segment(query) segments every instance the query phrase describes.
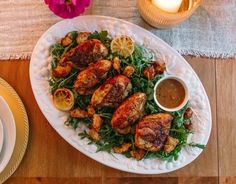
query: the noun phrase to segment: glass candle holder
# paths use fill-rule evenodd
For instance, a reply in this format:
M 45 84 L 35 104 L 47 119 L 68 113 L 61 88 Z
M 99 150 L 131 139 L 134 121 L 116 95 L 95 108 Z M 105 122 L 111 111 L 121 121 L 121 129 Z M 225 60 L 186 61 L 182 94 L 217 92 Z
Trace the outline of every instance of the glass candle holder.
M 140 13 L 144 20 L 150 24 L 151 25 L 157 28 L 170 28 L 175 26 L 181 23 L 190 17 L 199 6 L 201 2 L 201 0 L 183 0 L 183 1 L 177 13 L 169 13 L 159 8 L 153 4 L 151 0 L 137 0 L 137 5 Z

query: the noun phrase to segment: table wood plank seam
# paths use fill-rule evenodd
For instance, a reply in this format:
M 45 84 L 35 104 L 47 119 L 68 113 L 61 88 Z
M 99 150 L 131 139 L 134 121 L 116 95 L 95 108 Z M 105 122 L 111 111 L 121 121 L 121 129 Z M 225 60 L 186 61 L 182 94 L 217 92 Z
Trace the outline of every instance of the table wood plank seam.
M 216 117 L 215 122 L 216 120 L 216 125 L 217 141 L 217 154 L 218 152 L 217 157 L 218 165 L 217 169 L 218 175 L 218 184 L 220 184 L 220 176 L 219 161 L 219 138 L 218 123 L 218 114 L 217 116 L 218 112 L 217 114 L 218 107 L 217 94 L 218 96 L 217 87 L 217 59 L 214 59 L 215 71 L 215 90 L 216 92 L 215 97 L 216 103 L 215 107 Z
M 169 181 L 168 178 L 180 178 L 179 184 L 194 183 L 194 182 L 214 184 L 222 182 L 219 178 L 220 172 L 219 163 L 222 162 L 222 158 L 217 154 L 221 145 L 219 141 L 220 137 L 216 137 L 220 132 L 219 115 L 215 114 L 215 110 L 219 111 L 222 104 L 215 103 L 219 98 L 220 92 L 215 93 L 216 87 L 220 88 L 219 77 L 216 80 L 216 76 L 220 67 L 218 62 L 214 62 L 217 60 L 190 57 L 186 57 L 189 62 L 197 72 L 202 81 L 212 103 L 212 108 L 214 125 L 210 141 L 211 145 L 208 145 L 203 154 L 192 164 L 175 172 L 163 175 L 149 175 L 142 176 L 123 172 L 98 164 L 97 162 L 86 157 L 70 146 L 52 129 L 40 111 L 33 96 L 30 86 L 28 73 L 29 63 L 28 59 L 26 62 L 10 61 L 1 62 L 0 72 L 0 76 L 7 80 L 16 90 L 21 97 L 27 109 L 27 110 L 31 124 L 31 143 L 28 148 L 27 153 L 20 166 L 9 182 L 14 184 L 25 182 L 29 184 L 32 178 L 32 183 L 35 182 L 34 178 L 42 178 L 42 183 L 53 183 L 54 179 L 49 179 L 53 177 L 57 180 L 62 179 L 62 183 L 68 180 L 77 181 L 77 178 L 86 177 L 91 178 L 91 181 L 96 181 L 95 178 L 100 178 L 100 182 L 105 184 L 111 181 L 108 177 L 114 178 L 114 183 L 119 182 L 124 178 L 131 178 L 126 181 L 143 181 L 144 183 L 151 178 L 158 178 L 156 179 L 152 179 L 153 183 L 161 177 L 168 177 L 165 181 Z M 48 140 L 48 144 L 46 144 L 41 140 Z M 78 171 L 80 165 L 83 165 L 82 169 Z M 63 171 L 61 171 L 61 164 L 63 164 Z M 71 162 L 71 158 L 74 158 L 73 163 Z M 232 67 L 230 63 L 228 67 Z

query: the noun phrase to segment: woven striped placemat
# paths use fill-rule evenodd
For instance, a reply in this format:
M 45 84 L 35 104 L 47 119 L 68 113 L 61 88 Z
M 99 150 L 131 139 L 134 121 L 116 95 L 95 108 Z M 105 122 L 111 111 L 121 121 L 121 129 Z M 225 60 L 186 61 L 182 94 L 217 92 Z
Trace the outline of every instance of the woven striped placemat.
M 93 0 L 90 7 L 86 10 L 85 14 L 91 14 L 112 16 L 124 19 L 139 25 L 149 30 L 167 42 L 179 52 L 185 55 L 190 54 L 190 55 L 211 57 L 218 58 L 224 58 L 235 57 L 236 53 L 236 36 L 235 32 L 236 28 L 236 20 L 234 15 L 236 11 L 236 0 L 207 0 L 203 1 L 202 5 L 191 18 L 182 24 L 174 28 L 166 30 L 159 30 L 150 26 L 142 20 L 137 9 L 136 0 Z M 43 0 L 5 0 L 0 2 L 0 59 L 19 59 L 30 58 L 30 56 L 34 46 L 41 35 L 52 25 L 62 19 L 53 14 L 44 3 Z

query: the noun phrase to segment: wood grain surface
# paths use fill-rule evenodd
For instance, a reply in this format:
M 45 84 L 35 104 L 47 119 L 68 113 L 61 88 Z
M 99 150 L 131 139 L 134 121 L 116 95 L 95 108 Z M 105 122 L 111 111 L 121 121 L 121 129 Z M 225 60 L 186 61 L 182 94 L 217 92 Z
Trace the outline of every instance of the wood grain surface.
M 235 133 L 236 129 L 236 120 L 235 116 L 236 104 L 236 62 L 226 62 L 222 61 L 222 62 L 217 63 L 216 71 L 217 87 L 217 108 L 218 130 L 218 144 L 219 148 L 218 152 L 219 156 L 219 176 L 236 176 L 236 137 Z M 236 183 L 236 179 L 235 178 L 225 182 L 226 183 Z
M 216 183 L 229 184 L 235 184 L 236 180 L 233 176 L 236 176 L 236 144 L 234 131 L 236 131 L 236 119 L 234 112 L 236 109 L 236 99 L 234 95 L 236 90 L 236 61 L 231 60 L 225 61 L 201 58 L 195 58 L 190 56 L 185 58 L 191 65 L 198 75 L 202 82 L 207 92 L 211 104 L 213 120 L 213 127 L 210 139 L 206 148 L 203 152 L 194 162 L 179 170 L 168 174 L 156 175 L 142 175 L 132 174 L 116 170 L 102 165 L 82 154 L 71 146 L 59 136 L 49 124 L 41 112 L 35 100 L 31 89 L 29 77 L 29 61 L 6 61 L 0 62 L 0 76 L 13 86 L 23 101 L 25 105 L 29 118 L 30 126 L 30 134 L 28 147 L 25 155 L 19 167 L 12 177 L 6 183 L 10 184 L 17 183 L 47 183 L 73 183 L 84 184 L 97 183 L 110 184 L 123 183 L 127 184 L 140 183 L 164 183 L 193 184 L 197 183 L 210 184 Z
M 179 170 L 168 174 L 156 175 L 142 175 L 132 174 L 116 170 L 100 164 L 84 155 L 72 147 L 57 134 L 47 121 L 41 112 L 34 98 L 31 87 L 29 77 L 29 61 L 0 61 L 0 76 L 8 82 L 17 92 L 21 98 L 26 108 L 29 117 L 30 127 L 30 132 L 28 148 L 20 166 L 10 179 L 5 184 L 90 184 L 160 184 L 236 184 L 236 118 L 235 114 L 236 108 L 236 60 L 220 60 L 201 58 L 197 58 L 189 56 L 186 59 L 197 73 L 205 88 L 211 104 L 213 123 L 212 131 L 209 142 L 206 148 L 203 152 L 194 162 Z M 136 2 L 132 0 L 128 0 L 125 5 L 119 4 L 119 1 L 114 1 L 111 7 L 104 9 L 109 4 L 107 0 L 93 0 L 92 4 L 85 14 L 93 14 L 108 15 L 134 22 L 146 28 L 151 28 L 140 17 L 136 7 Z M 120 6 L 120 11 L 115 7 Z

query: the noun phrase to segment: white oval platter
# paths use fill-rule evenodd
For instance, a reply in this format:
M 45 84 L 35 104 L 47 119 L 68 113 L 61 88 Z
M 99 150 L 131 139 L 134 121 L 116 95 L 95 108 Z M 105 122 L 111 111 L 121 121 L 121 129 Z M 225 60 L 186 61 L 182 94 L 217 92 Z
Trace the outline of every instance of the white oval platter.
M 90 15 L 92 16 L 82 16 L 69 20 L 64 20 L 54 25 L 45 32 L 38 41 L 32 54 L 30 65 L 30 78 L 33 92 L 37 102 L 42 112 L 54 129 L 70 144 L 78 150 L 89 157 L 101 163 L 114 168 L 128 172 L 143 174 L 157 174 L 169 172 L 179 169 L 190 163 L 199 156 L 202 151 L 200 148 L 187 147 L 182 150 L 178 160 L 171 162 L 164 161 L 159 159 L 146 159 L 139 161 L 116 154 L 112 155 L 106 152 L 100 152 L 96 153 L 96 145 L 87 145 L 88 141 L 85 139 L 81 140 L 77 133 L 84 131 L 85 127 L 80 124 L 76 131 L 65 126 L 64 123 L 68 116 L 68 114 L 57 110 L 53 105 L 48 82 L 50 75 L 50 62 L 52 58 L 49 55 L 49 47 L 58 41 L 69 32 L 74 30 L 81 31 L 87 31 L 91 32 L 96 31 L 107 30 L 112 37 L 119 35 L 128 35 L 133 38 L 135 42 L 148 48 L 154 51 L 157 57 L 163 59 L 167 65 L 168 73 L 183 78 L 189 87 L 190 95 L 190 105 L 193 109 L 194 113 L 193 120 L 193 128 L 195 133 L 190 136 L 188 141 L 203 144 L 207 144 L 210 135 L 212 123 L 211 110 L 208 98 L 201 82 L 195 72 L 182 56 L 177 53 L 176 51 L 163 41 L 148 31 L 138 26 L 123 20 L 109 17 Z
M 1 119 L 1 117 L 0 120 L 0 154 L 1 156 L 2 145 L 3 147 L 4 135 L 3 125 Z

